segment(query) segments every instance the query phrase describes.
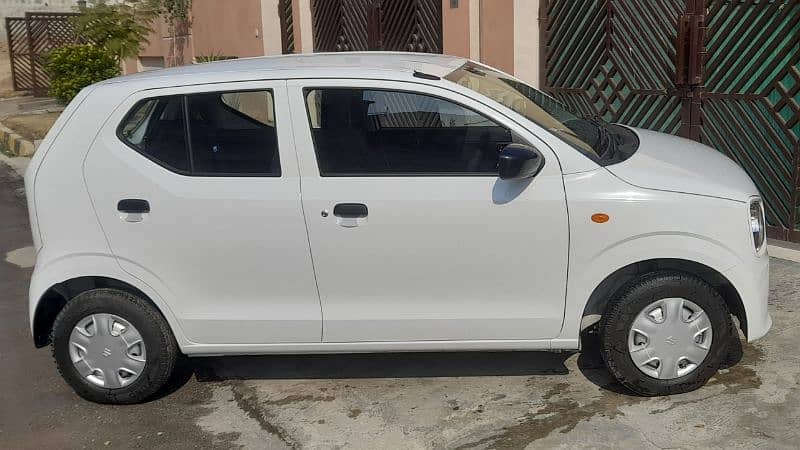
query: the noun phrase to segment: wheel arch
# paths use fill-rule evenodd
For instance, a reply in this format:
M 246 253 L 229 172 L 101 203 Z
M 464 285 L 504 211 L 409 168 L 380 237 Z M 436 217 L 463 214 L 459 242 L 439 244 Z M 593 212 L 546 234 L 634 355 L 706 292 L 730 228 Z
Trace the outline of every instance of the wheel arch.
M 141 298 L 150 304 L 169 324 L 169 319 L 154 301 L 148 295 L 138 288 L 124 281 L 104 276 L 82 276 L 63 281 L 53 285 L 44 292 L 37 303 L 32 322 L 32 329 L 34 344 L 38 349 L 49 344 L 52 327 L 57 315 L 71 299 L 80 294 L 90 290 L 104 288 L 115 289 L 126 292 Z
M 583 311 L 580 328 L 581 334 L 599 321 L 609 302 L 625 285 L 645 274 L 660 271 L 674 271 L 696 276 L 716 289 L 725 301 L 730 311 L 739 321 L 739 326 L 746 336 L 748 332 L 746 312 L 742 298 L 732 283 L 720 272 L 704 264 L 689 260 L 673 258 L 655 258 L 632 263 L 620 268 L 609 275 L 595 287 L 586 304 Z

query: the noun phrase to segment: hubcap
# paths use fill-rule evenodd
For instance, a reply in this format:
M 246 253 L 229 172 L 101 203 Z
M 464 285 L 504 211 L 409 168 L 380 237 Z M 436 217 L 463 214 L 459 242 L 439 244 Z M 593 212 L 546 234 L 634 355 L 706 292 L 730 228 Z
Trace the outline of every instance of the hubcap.
M 105 388 L 116 389 L 126 386 L 133 382 L 141 375 L 146 363 L 146 349 L 140 333 L 129 322 L 115 315 L 103 313 L 97 313 L 85 317 L 78 322 L 71 333 L 69 343 L 70 358 L 79 374 L 92 384 Z
M 629 333 L 628 348 L 632 361 L 646 375 L 660 379 L 673 379 L 689 374 L 702 364 L 709 352 L 712 341 L 712 328 L 710 320 L 702 308 L 690 301 L 682 298 L 668 298 L 655 301 L 642 310 L 634 320 Z

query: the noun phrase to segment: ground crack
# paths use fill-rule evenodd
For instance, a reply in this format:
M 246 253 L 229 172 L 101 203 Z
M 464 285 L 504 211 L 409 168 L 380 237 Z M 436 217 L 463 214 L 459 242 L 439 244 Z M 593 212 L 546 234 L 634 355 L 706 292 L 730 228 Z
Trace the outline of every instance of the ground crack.
M 290 438 L 287 431 L 268 420 L 268 414 L 261 408 L 255 390 L 240 382 L 230 382 L 229 384 L 235 400 L 239 408 L 258 423 L 263 430 L 278 437 L 283 442 L 292 448 L 299 448 L 299 445 Z

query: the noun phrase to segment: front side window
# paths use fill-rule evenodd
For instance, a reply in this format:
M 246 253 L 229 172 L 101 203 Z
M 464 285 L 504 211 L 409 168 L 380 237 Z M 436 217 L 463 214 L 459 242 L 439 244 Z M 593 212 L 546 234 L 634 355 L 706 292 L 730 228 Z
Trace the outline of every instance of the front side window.
M 272 91 L 263 91 L 219 92 L 163 97 L 144 100 L 135 106 L 119 126 L 119 136 L 127 144 L 154 161 L 176 172 L 198 176 L 280 176 L 280 168 Z
M 417 93 L 374 89 L 326 88 L 306 90 L 306 100 L 313 139 L 321 176 L 416 175 L 497 175 L 498 152 L 512 141 L 512 132 L 475 111 L 441 98 Z

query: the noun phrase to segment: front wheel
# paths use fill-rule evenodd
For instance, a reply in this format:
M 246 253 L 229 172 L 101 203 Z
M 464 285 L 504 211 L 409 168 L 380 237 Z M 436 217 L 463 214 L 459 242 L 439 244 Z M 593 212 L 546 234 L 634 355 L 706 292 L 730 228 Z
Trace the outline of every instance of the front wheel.
M 165 385 L 173 370 L 179 351 L 167 322 L 155 308 L 145 300 L 126 292 L 112 289 L 94 289 L 80 294 L 68 302 L 56 318 L 52 332 L 52 352 L 59 371 L 63 377 L 80 396 L 93 402 L 119 404 L 137 403 L 148 399 Z
M 733 327 L 725 301 L 713 287 L 696 277 L 678 272 L 660 272 L 646 275 L 627 286 L 619 297 L 611 301 L 600 322 L 600 332 L 603 359 L 611 372 L 622 385 L 640 395 L 651 396 L 676 394 L 692 391 L 704 385 L 716 372 L 727 356 L 727 349 Z

